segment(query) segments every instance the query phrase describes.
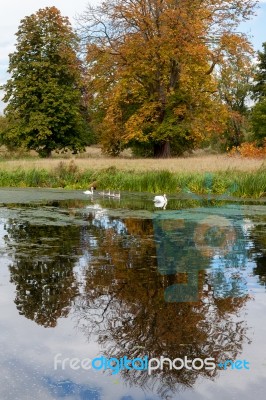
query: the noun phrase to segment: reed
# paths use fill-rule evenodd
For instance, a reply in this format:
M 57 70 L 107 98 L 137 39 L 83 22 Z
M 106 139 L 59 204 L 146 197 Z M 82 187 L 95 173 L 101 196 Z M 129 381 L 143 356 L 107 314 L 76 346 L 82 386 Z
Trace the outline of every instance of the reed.
M 100 170 L 89 169 L 85 170 L 81 169 L 73 162 L 67 163 L 61 162 L 53 168 L 49 170 L 36 168 L 28 169 L 19 168 L 15 170 L 0 170 L 0 186 L 5 187 L 44 187 L 74 189 L 88 189 L 93 183 L 97 188 L 97 190 L 114 190 L 157 193 L 177 194 L 178 193 L 192 193 L 200 195 L 205 195 L 209 194 L 218 195 L 226 195 L 247 198 L 259 198 L 266 197 L 266 168 L 262 167 L 256 171 L 248 172 L 231 170 L 214 172 L 171 172 L 167 170 L 151 171 L 130 171 L 120 170 L 114 167 L 105 168 Z

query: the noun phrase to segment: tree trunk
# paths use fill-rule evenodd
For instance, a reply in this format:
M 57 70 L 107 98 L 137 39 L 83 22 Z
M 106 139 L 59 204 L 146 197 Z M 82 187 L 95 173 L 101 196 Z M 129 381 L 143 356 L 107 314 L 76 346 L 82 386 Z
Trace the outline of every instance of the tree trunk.
M 41 158 L 49 158 L 51 156 L 52 150 L 49 148 L 48 147 L 44 147 L 44 148 L 38 150 L 38 153 Z
M 169 158 L 171 155 L 170 147 L 170 143 L 169 141 L 165 141 L 163 142 L 159 142 L 161 143 L 154 144 L 154 157 L 157 158 Z

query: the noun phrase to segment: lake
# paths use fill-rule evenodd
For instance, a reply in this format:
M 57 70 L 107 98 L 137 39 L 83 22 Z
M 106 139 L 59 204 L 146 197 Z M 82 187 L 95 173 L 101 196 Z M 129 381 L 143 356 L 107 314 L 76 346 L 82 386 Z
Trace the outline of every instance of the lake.
M 265 398 L 266 380 L 266 320 L 266 201 L 234 200 L 224 196 L 199 196 L 191 194 L 169 197 L 165 208 L 154 207 L 152 194 L 121 192 L 121 199 L 98 195 L 87 196 L 81 191 L 42 189 L 0 189 L 0 294 L 0 343 L 1 355 L 0 400 L 46 400 L 55 399 L 78 400 L 211 400 Z

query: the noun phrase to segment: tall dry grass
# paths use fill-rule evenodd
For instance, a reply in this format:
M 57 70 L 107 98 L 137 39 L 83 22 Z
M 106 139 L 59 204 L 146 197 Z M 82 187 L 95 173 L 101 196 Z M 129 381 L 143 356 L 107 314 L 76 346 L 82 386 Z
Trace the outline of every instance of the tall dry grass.
M 24 170 L 35 169 L 44 169 L 49 171 L 54 169 L 61 162 L 68 164 L 72 159 L 81 171 L 90 170 L 99 170 L 114 167 L 119 170 L 126 171 L 158 171 L 167 170 L 171 172 L 182 172 L 186 173 L 195 172 L 212 172 L 232 170 L 241 171 L 254 171 L 266 166 L 266 160 L 260 159 L 249 159 L 238 156 L 231 156 L 218 154 L 216 155 L 194 155 L 186 157 L 182 157 L 167 159 L 147 159 L 133 158 L 128 151 L 118 158 L 113 158 L 102 155 L 98 147 L 89 147 L 85 153 L 75 156 L 68 154 L 64 156 L 56 155 L 49 159 L 40 159 L 33 153 L 26 156 L 21 155 L 18 158 L 0 157 L 0 170 L 13 171 L 20 168 Z

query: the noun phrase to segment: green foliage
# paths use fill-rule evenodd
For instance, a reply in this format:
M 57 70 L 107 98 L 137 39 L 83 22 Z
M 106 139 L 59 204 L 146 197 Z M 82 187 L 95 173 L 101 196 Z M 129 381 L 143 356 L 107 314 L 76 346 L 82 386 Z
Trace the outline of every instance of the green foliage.
M 149 142 L 139 143 L 141 142 L 136 141 L 134 142 L 132 142 L 131 147 L 132 152 L 135 157 L 145 158 L 148 157 L 153 157 L 154 153 L 153 143 Z
M 14 171 L 8 171 L 0 170 L 0 186 L 7 187 L 48 187 L 55 188 L 62 187 L 68 189 L 87 189 L 90 182 L 97 181 L 97 189 L 104 190 L 114 190 L 137 191 L 141 192 L 177 194 L 181 192 L 190 195 L 217 195 L 234 196 L 246 198 L 258 198 L 266 196 L 266 172 L 263 168 L 255 172 L 242 172 L 230 171 L 214 173 L 173 173 L 167 170 L 142 172 L 138 171 L 121 171 L 113 167 L 97 171 L 92 170 L 80 171 L 74 162 L 66 163 L 60 162 L 56 168 L 50 171 L 37 169 L 25 170 L 20 168 Z M 97 197 L 97 190 L 95 194 Z
M 223 133 L 220 137 L 218 141 L 218 149 L 223 152 L 231 150 L 233 147 L 237 147 L 247 140 L 250 128 L 249 113 L 242 114 L 238 111 L 234 111 L 230 110 L 228 121 L 225 129 Z
M 217 71 L 218 87 L 219 96 L 228 109 L 228 117 L 226 127 L 222 135 L 216 139 L 219 149 L 223 151 L 227 151 L 235 146 L 239 146 L 246 138 L 249 127 L 249 107 L 250 97 L 252 93 L 252 84 L 254 77 L 255 69 L 253 60 L 254 52 L 248 41 L 247 43 L 242 44 L 243 48 L 238 45 L 234 54 L 230 54 L 227 58 L 227 62 L 222 65 Z
M 6 145 L 9 151 L 13 151 L 17 147 L 17 143 L 16 136 L 14 136 L 13 129 L 12 125 L 6 116 L 0 116 L 0 145 Z M 9 138 L 9 140 L 6 140 L 7 135 Z
M 254 96 L 253 94 L 254 99 L 259 101 L 255 105 L 252 110 L 251 120 L 254 134 L 253 139 L 255 139 L 260 147 L 263 145 L 266 137 L 266 41 L 263 45 L 263 51 L 258 53 L 258 61 L 257 71 L 255 77 L 255 81 L 256 83 L 253 90 Z
M 0 116 L 0 136 L 1 138 L 3 133 L 4 133 L 8 126 L 8 122 L 6 117 L 1 115 Z
M 236 174 L 235 181 L 236 179 L 236 190 L 234 195 L 240 197 L 249 197 L 258 198 L 266 196 L 266 172 L 265 168 L 261 168 L 260 170 L 255 173 L 248 173 Z
M 254 133 L 254 138 L 257 142 L 259 146 L 262 146 L 265 142 L 264 143 L 266 136 L 266 97 L 264 98 L 263 98 L 253 107 L 251 119 Z
M 6 145 L 12 141 L 27 148 L 36 150 L 40 156 L 49 156 L 53 150 L 63 151 L 70 148 L 74 152 L 81 151 L 87 143 L 89 134 L 82 106 L 81 64 L 77 57 L 78 41 L 67 18 L 61 16 L 59 11 L 54 7 L 46 7 L 22 20 L 17 33 L 16 51 L 10 55 L 9 72 L 11 77 L 4 86 L 5 94 L 4 101 L 8 103 L 5 112 L 11 127 L 1 138 Z
M 263 51 L 258 51 L 257 56 L 258 54 L 258 59 L 257 70 L 255 76 L 255 81 L 256 83 L 253 89 L 253 98 L 257 100 L 262 98 L 266 96 L 266 42 L 262 43 Z

